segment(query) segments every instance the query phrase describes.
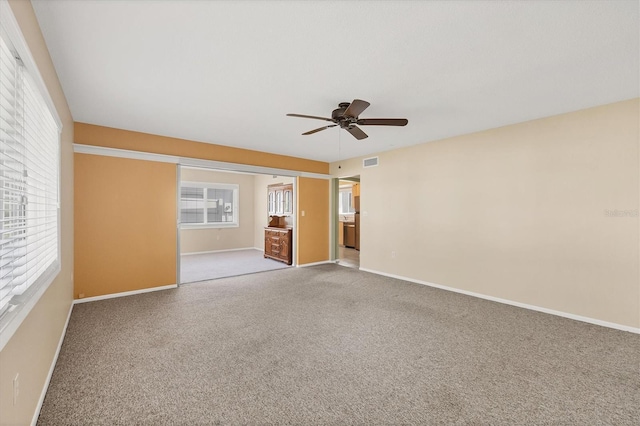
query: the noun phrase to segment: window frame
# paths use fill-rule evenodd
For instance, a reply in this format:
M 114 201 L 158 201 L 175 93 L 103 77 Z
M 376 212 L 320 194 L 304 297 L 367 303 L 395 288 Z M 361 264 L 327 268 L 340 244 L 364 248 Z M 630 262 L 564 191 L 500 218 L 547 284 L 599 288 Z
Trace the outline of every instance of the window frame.
M 57 129 L 57 139 L 56 144 L 57 158 L 56 171 L 57 175 L 56 190 L 56 224 L 55 231 L 57 235 L 56 258 L 21 295 L 12 297 L 11 302 L 18 302 L 0 316 L 0 351 L 4 348 L 45 292 L 59 275 L 62 268 L 62 258 L 61 247 L 62 243 L 60 198 L 61 194 L 61 175 L 62 171 L 61 158 L 61 142 L 62 122 L 46 85 L 41 75 L 18 23 L 7 0 L 0 0 L 0 25 L 2 29 L 0 35 L 18 56 L 25 73 L 27 73 L 32 81 L 34 90 L 38 93 L 51 116 Z
M 239 197 L 239 193 L 240 185 L 238 184 L 205 182 L 181 181 L 179 187 L 179 193 L 178 197 L 179 209 L 178 207 L 180 229 L 200 229 L 223 228 L 235 228 L 240 226 Z M 232 209 L 233 221 L 229 222 L 215 222 L 193 223 L 186 223 L 182 221 L 182 187 L 189 188 L 201 188 L 205 189 L 203 196 L 203 201 L 207 199 L 206 195 L 208 190 L 233 190 L 233 196 Z M 205 201 L 203 204 L 203 218 L 207 221 L 207 205 Z
M 354 199 L 353 190 L 353 186 L 339 187 L 338 198 L 338 207 L 339 215 L 344 216 L 353 215 L 355 214 Z M 343 211 L 342 194 L 347 192 L 351 194 L 350 198 L 351 202 L 351 206 L 350 206 L 353 211 Z

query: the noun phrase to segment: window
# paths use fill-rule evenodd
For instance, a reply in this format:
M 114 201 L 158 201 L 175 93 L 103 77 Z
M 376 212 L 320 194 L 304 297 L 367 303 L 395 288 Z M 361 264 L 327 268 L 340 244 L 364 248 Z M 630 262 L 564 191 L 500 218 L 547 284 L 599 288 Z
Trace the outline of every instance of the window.
M 15 45 L 25 46 L 24 40 L 17 38 L 15 29 L 7 14 L 8 8 L 1 4 L 3 18 L 0 22 L 0 331 L 4 344 L 59 271 L 59 203 L 58 199 L 59 175 L 59 128 L 57 119 L 50 110 L 41 90 L 42 85 L 36 84 L 39 74 L 33 74 L 32 67 L 26 68 Z
M 352 186 L 347 188 L 340 188 L 339 195 L 339 214 L 343 215 L 346 214 L 351 214 L 355 213 L 355 209 L 353 203 Z
M 218 184 L 195 182 L 182 182 L 180 190 L 180 222 L 182 227 L 235 227 L 239 226 L 239 214 L 238 207 L 239 185 L 233 184 Z

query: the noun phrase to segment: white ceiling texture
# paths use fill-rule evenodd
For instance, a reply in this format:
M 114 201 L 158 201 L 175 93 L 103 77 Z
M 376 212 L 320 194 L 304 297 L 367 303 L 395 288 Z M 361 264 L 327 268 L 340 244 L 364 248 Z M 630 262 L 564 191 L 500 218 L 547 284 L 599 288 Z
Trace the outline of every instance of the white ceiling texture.
M 235 1 L 33 0 L 34 7 L 75 121 L 325 161 L 351 158 L 632 98 L 639 96 L 639 1 Z M 303 137 L 301 133 L 331 123 L 285 116 L 287 112 L 328 117 L 337 104 L 357 98 L 372 103 L 360 118 L 408 118 L 407 127 L 361 127 L 370 137 L 359 141 L 338 127 Z

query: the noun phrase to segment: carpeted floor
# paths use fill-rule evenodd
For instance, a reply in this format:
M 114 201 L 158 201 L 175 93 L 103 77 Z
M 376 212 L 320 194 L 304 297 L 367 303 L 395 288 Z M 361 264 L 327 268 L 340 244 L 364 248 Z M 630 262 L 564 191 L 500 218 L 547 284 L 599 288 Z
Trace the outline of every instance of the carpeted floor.
M 296 425 L 445 424 L 510 425 L 519 424 L 636 425 L 640 416 L 640 336 L 332 265 L 296 268 L 193 284 L 176 289 L 75 305 L 66 336 L 40 415 L 38 425 L 150 425 L 287 424 Z
M 180 274 L 181 283 L 189 283 L 267 271 L 286 268 L 290 266 L 286 264 L 269 258 L 264 258 L 264 252 L 254 249 L 248 249 L 246 250 L 240 250 L 224 252 L 184 255 L 181 256 Z

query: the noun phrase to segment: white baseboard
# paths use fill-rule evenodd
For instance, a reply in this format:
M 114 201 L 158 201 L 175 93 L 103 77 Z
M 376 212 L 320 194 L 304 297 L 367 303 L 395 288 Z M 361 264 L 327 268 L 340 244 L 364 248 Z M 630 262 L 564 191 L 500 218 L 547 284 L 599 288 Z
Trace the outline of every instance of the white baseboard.
M 325 264 L 333 264 L 336 262 L 334 261 L 326 260 L 328 261 L 323 261 L 311 263 L 301 264 L 295 266 L 297 267 L 307 267 Z
M 640 334 L 640 328 L 633 327 L 582 316 L 555 310 L 537 306 L 495 297 L 437 284 L 406 277 L 365 268 L 360 268 L 360 271 L 367 272 L 388 277 L 441 289 L 496 302 L 509 305 L 553 315 L 614 329 L 633 333 Z
M 66 333 L 70 319 L 71 314 L 73 309 L 74 303 L 72 303 L 69 308 L 68 314 L 57 347 L 46 379 L 31 422 L 32 426 L 36 425 L 48 388 L 53 374 Z
M 77 304 L 95 301 L 108 299 L 128 296 L 132 295 L 145 293 L 178 288 L 177 284 L 168 285 L 143 289 L 124 292 L 110 294 L 79 299 L 74 299 L 74 304 Z
M 229 252 L 247 250 L 252 250 L 257 248 L 251 247 L 246 247 L 244 248 L 227 249 L 219 250 L 205 251 L 199 252 L 185 253 L 181 253 L 181 256 L 197 255 L 202 254 L 208 254 L 225 252 Z

